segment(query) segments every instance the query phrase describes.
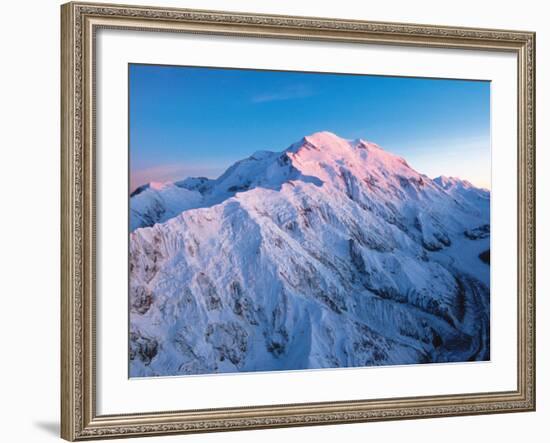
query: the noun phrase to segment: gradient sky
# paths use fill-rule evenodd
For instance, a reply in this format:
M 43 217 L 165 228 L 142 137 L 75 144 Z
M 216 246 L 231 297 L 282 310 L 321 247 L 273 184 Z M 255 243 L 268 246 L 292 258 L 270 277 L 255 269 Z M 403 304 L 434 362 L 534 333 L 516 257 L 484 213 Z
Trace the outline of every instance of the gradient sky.
M 260 150 L 281 151 L 305 135 L 324 130 L 330 131 L 344 138 L 361 138 L 377 143 L 384 149 L 404 157 L 413 168 L 433 178 L 439 175 L 455 176 L 466 179 L 478 186 L 490 188 L 490 82 L 354 75 L 159 66 L 131 64 L 129 68 L 130 146 L 131 189 L 150 181 L 170 181 L 192 176 L 218 177 L 230 164 Z

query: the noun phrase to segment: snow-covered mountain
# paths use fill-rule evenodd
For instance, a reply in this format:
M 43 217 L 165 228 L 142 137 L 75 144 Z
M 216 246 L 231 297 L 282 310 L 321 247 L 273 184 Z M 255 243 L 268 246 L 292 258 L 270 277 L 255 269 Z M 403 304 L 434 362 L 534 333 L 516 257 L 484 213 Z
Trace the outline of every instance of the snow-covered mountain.
M 440 176 L 432 180 L 456 198 L 462 198 L 468 201 L 473 202 L 478 201 L 478 204 L 485 204 L 489 205 L 490 193 L 487 189 L 481 188 L 477 188 L 469 182 L 455 177 Z
M 260 151 L 230 167 L 219 179 L 191 178 L 175 183 L 143 186 L 131 196 L 130 273 L 130 376 L 150 376 L 296 369 L 483 360 L 489 359 L 489 265 L 479 257 L 489 249 L 489 192 L 461 180 L 442 177 L 432 180 L 411 168 L 405 160 L 363 140 L 348 141 L 324 131 L 306 137 L 281 152 Z

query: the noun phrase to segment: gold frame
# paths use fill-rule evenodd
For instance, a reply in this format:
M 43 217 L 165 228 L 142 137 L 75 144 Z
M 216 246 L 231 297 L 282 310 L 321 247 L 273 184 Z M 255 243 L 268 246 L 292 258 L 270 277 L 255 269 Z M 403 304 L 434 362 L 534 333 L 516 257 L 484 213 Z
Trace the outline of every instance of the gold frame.
M 73 2 L 61 6 L 62 146 L 61 203 L 61 287 L 61 436 L 69 441 L 114 437 L 251 429 L 494 413 L 535 410 L 535 33 L 529 32 L 449 27 L 426 25 L 385 23 L 335 19 L 261 15 L 257 14 L 83 3 Z M 516 53 L 518 61 L 518 381 L 516 391 L 435 396 L 217 409 L 97 416 L 95 405 L 95 272 L 94 67 L 94 35 L 98 28 L 110 28 L 314 40 L 505 51 Z

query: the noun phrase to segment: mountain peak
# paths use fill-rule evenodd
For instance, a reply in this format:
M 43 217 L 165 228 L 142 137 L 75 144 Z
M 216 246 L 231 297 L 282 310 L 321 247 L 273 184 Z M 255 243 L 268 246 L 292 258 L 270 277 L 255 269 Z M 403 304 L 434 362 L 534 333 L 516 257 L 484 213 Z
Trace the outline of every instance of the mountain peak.
M 338 146 L 343 147 L 349 143 L 346 140 L 329 131 L 319 131 L 303 137 L 298 141 L 290 145 L 285 152 L 296 153 L 304 149 L 313 149 L 318 151 L 331 150 Z
M 383 201 L 395 199 L 401 202 L 407 198 L 417 200 L 433 192 L 457 195 L 471 194 L 484 200 L 488 198 L 488 191 L 475 188 L 471 183 L 457 178 L 440 176 L 432 181 L 411 167 L 403 158 L 381 148 L 377 144 L 361 139 L 346 139 L 328 131 L 321 131 L 305 136 L 282 152 L 257 151 L 250 156 L 236 162 L 217 178 L 191 177 L 172 183 L 149 183 L 138 188 L 130 195 L 133 199 L 132 208 L 136 210 L 132 227 L 150 226 L 158 222 L 162 222 L 184 210 L 214 206 L 232 197 L 260 188 L 280 191 L 287 182 L 299 183 L 303 186 L 310 184 L 323 187 L 329 192 L 344 192 L 356 199 L 366 185 L 368 199 L 372 199 L 375 194 Z M 374 203 L 370 200 L 367 206 L 372 207 Z
M 318 146 L 329 145 L 334 143 L 345 142 L 345 140 L 333 133 L 328 131 L 320 131 L 304 137 L 304 140 Z
M 295 148 L 294 151 L 295 152 L 305 145 L 316 147 L 319 151 L 324 151 L 328 150 L 333 151 L 338 151 L 343 150 L 349 152 L 350 150 L 361 149 L 367 152 L 378 152 L 398 157 L 386 151 L 375 143 L 361 138 L 351 139 L 343 138 L 329 131 L 320 131 L 304 137 L 298 142 L 290 146 Z

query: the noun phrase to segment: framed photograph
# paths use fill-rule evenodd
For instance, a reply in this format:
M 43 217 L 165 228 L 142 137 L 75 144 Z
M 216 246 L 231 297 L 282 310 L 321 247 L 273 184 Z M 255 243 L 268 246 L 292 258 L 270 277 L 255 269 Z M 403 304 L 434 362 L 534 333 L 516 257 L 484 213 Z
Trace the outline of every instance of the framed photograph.
M 527 411 L 535 410 L 535 34 L 528 32 L 97 4 L 75 2 L 61 6 L 62 19 L 62 438 L 73 440 Z

